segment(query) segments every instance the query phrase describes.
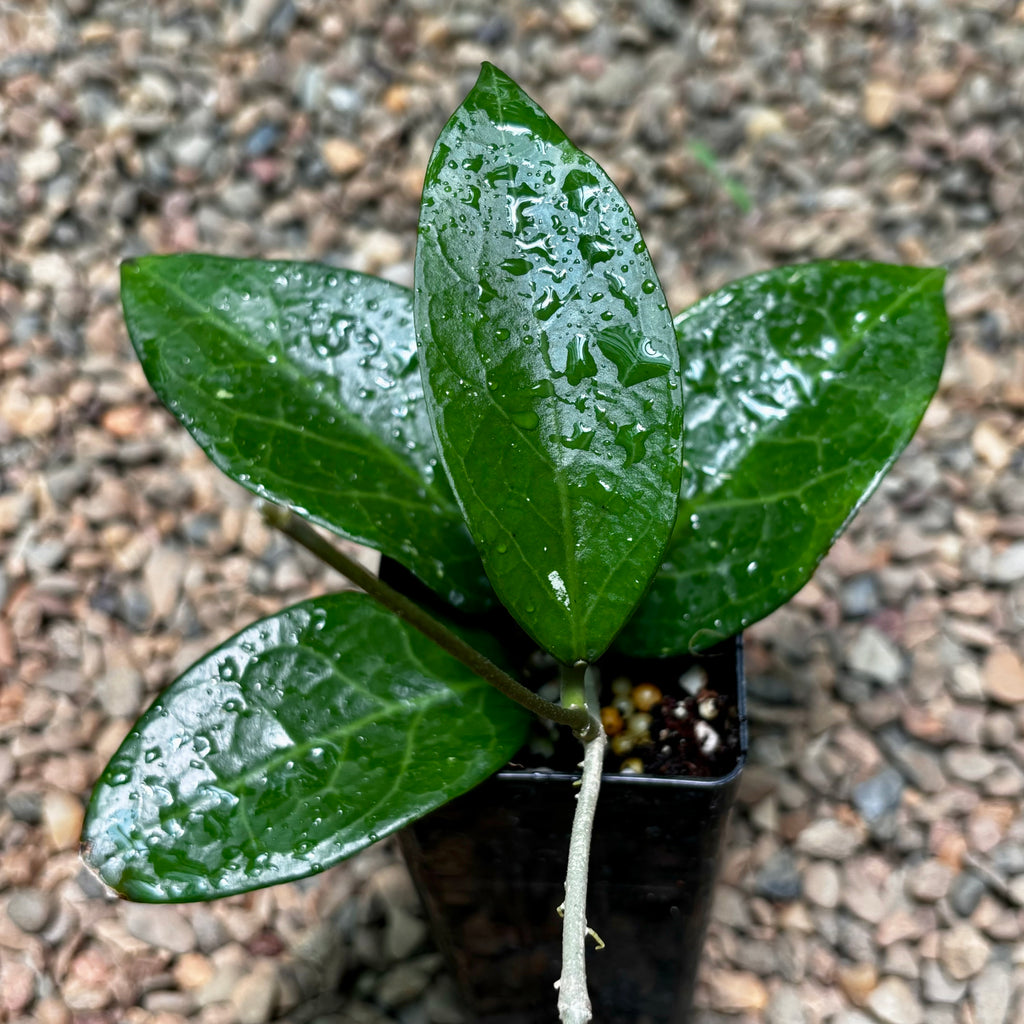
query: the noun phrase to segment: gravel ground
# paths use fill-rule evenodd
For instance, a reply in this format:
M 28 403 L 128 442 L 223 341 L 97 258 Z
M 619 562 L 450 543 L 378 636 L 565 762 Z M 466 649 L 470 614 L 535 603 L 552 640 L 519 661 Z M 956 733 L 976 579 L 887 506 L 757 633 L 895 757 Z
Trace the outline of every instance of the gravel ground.
M 117 261 L 140 252 L 202 249 L 226 254 L 319 258 L 410 283 L 419 186 L 432 140 L 487 58 L 515 75 L 613 175 L 635 207 L 674 309 L 743 272 L 819 257 L 945 264 L 955 336 L 941 390 L 912 446 L 804 592 L 748 636 L 753 749 L 725 858 L 698 996 L 697 1024 L 1012 1024 L 1024 1019 L 1024 258 L 1024 3 L 757 0 L 522 3 L 344 0 L 165 0 L 159 3 L 22 0 L 0 4 L 0 1016 L 24 1024 L 457 1023 L 459 1011 L 401 864 L 385 844 L 311 881 L 202 906 L 151 908 L 116 903 L 81 869 L 75 848 L 88 788 L 136 715 L 199 652 L 256 616 L 330 586 L 336 581 L 262 526 L 247 496 L 215 471 L 152 397 L 129 351 L 117 304 Z

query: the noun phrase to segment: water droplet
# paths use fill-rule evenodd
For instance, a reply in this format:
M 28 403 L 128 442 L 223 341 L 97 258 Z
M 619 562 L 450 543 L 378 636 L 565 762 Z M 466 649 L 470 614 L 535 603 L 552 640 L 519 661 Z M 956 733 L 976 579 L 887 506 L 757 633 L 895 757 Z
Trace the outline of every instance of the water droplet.
M 561 299 L 552 287 L 546 287 L 543 294 L 533 303 L 533 311 L 535 316 L 540 320 L 545 321 L 550 319 L 562 305 Z
M 641 287 L 644 293 L 649 294 L 653 293 L 656 289 L 656 283 L 650 279 L 645 279 L 642 284 Z
M 510 418 L 515 425 L 523 429 L 530 430 L 536 429 L 539 424 L 539 418 L 537 414 L 531 410 L 509 412 Z
M 522 276 L 528 274 L 531 269 L 531 265 L 530 261 L 524 258 L 517 258 L 513 257 L 505 260 L 500 264 L 501 268 L 511 275 L 518 276 Z

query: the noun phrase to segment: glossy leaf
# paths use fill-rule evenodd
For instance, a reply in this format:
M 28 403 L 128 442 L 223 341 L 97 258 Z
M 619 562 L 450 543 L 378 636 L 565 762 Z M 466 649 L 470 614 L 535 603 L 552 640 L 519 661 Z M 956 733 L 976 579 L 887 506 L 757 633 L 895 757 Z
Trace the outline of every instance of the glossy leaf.
M 369 545 L 398 560 L 454 605 L 485 607 L 492 599 L 482 568 L 443 473 L 435 473 L 436 451 L 423 400 L 409 290 L 383 280 L 311 263 L 234 260 L 202 255 L 143 257 L 122 267 L 122 296 L 129 333 L 154 390 L 220 469 L 255 493 L 283 505 L 345 537 Z
M 145 902 L 173 902 L 208 899 L 307 876 L 336 863 L 473 787 L 506 762 L 523 741 L 529 715 L 418 633 L 361 594 L 343 593 L 306 601 L 248 627 L 190 668 L 140 719 L 106 769 L 93 794 L 83 834 L 85 860 L 105 882 L 126 897 Z
M 824 262 L 780 269 L 735 281 L 678 316 L 675 323 L 683 362 L 687 413 L 684 477 L 679 515 L 664 565 L 637 614 L 620 637 L 620 648 L 634 654 L 659 655 L 704 648 L 760 619 L 794 595 L 911 438 L 938 383 L 949 333 L 942 297 L 944 271 L 877 264 Z
M 564 661 L 592 660 L 605 649 L 635 606 L 659 561 L 674 520 L 680 468 L 681 406 L 676 345 L 665 300 L 631 210 L 600 166 L 573 146 L 554 122 L 508 77 L 486 64 L 476 85 L 439 136 L 427 173 L 420 219 L 415 312 L 430 411 L 444 462 L 490 579 L 501 599 L 538 643 Z

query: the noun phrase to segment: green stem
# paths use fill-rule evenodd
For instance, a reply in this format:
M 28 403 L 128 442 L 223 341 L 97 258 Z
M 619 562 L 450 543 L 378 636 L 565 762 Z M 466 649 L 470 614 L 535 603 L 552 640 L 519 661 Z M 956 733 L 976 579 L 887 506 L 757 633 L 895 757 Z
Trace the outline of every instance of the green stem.
M 562 707 L 587 709 L 588 704 L 586 688 L 587 673 L 590 666 L 585 662 L 580 661 L 573 665 L 560 664 L 560 698 Z M 582 728 L 575 728 L 575 734 L 585 745 L 596 738 L 598 732 L 602 732 L 601 726 L 593 714 L 588 712 L 586 725 Z
M 542 698 L 515 680 L 404 595 L 388 586 L 354 560 L 332 545 L 305 522 L 286 509 L 264 502 L 260 512 L 267 523 L 294 540 L 328 565 L 338 571 L 386 608 L 422 633 L 503 694 L 538 716 L 570 727 L 579 735 L 590 734 L 592 719 L 583 703 L 575 706 L 561 706 Z

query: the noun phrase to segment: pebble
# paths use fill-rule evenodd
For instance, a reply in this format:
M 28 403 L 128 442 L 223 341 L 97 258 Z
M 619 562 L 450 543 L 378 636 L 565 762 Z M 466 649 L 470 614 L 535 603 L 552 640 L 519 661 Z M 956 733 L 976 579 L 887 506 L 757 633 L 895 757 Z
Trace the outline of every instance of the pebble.
M 974 1017 L 974 1024 L 1008 1024 L 1008 1016 L 1013 990 L 1012 972 L 1007 964 L 992 962 L 970 983 L 970 1002 Z
M 957 914 L 964 918 L 968 917 L 973 913 L 986 889 L 985 882 L 970 872 L 963 872 L 955 877 L 950 887 L 949 897 L 950 905 Z
M 922 989 L 925 999 L 932 1003 L 959 1005 L 967 991 L 967 982 L 962 980 L 958 981 L 950 977 L 936 960 L 926 960 L 922 966 Z
M 36 889 L 18 889 L 11 894 L 7 903 L 7 913 L 10 918 L 22 931 L 33 934 L 42 932 L 54 914 L 54 904 L 52 898 L 46 893 Z
M 870 824 L 897 810 L 900 805 L 904 787 L 903 776 L 894 768 L 885 768 L 880 772 L 854 787 L 852 795 L 854 803 L 864 820 Z
M 769 997 L 768 991 L 763 981 L 754 973 L 743 971 L 717 970 L 708 971 L 707 978 L 710 1005 L 713 1009 L 730 1014 L 740 1014 L 760 1011 L 767 1005 Z
M 949 866 L 937 860 L 931 859 L 911 868 L 907 877 L 907 891 L 917 900 L 927 903 L 934 903 L 948 895 L 955 873 Z
M 987 963 L 990 953 L 989 944 L 972 924 L 960 922 L 941 935 L 939 946 L 939 959 L 944 969 L 954 980 L 964 981 L 977 975 Z
M 467 1024 L 468 1019 L 467 1011 L 451 978 L 445 975 L 435 980 L 428 990 L 424 1002 L 424 1008 L 431 1024 Z
M 101 704 L 108 715 L 117 718 L 133 718 L 140 712 L 143 695 L 143 679 L 139 670 L 129 667 L 112 668 L 96 679 L 95 688 Z
M 781 850 L 771 856 L 758 872 L 755 879 L 755 894 L 771 900 L 784 901 L 799 899 L 803 888 L 803 882 L 800 870 L 792 854 L 785 850 Z
M 597 10 L 586 0 L 568 0 L 560 6 L 560 14 L 565 23 L 573 32 L 582 34 L 590 31 L 598 24 L 599 18 Z
M 77 847 L 84 819 L 84 808 L 79 799 L 70 793 L 57 790 L 49 790 L 43 795 L 41 821 L 49 846 L 55 850 L 69 850 Z
M 981 676 L 985 694 L 998 703 L 1014 706 L 1024 702 L 1024 662 L 1013 649 L 1007 646 L 997 646 L 989 652 L 984 663 Z
M 1008 585 L 1024 580 L 1024 542 L 1017 542 L 1009 546 L 996 556 L 991 568 L 991 577 L 994 583 Z
M 862 99 L 862 109 L 865 122 L 872 128 L 877 130 L 887 128 L 895 119 L 900 108 L 900 94 L 898 89 L 887 80 L 875 79 L 867 82 L 864 88 Z
M 765 1009 L 765 1024 L 809 1024 L 802 996 L 796 988 L 787 985 L 779 988 L 773 993 Z
M 128 903 L 124 909 L 124 924 L 131 935 L 155 947 L 180 954 L 192 951 L 196 944 L 195 932 L 183 913 L 173 906 L 165 905 L 152 905 Z
M 265 1024 L 274 1019 L 279 993 L 279 984 L 274 964 L 268 961 L 259 961 L 253 970 L 238 981 L 231 994 L 230 1001 L 235 1010 L 238 1024 Z
M 847 663 L 852 671 L 886 687 L 895 686 L 904 677 L 905 669 L 903 656 L 896 644 L 876 627 L 866 625 L 857 634 L 847 653 Z
M 366 154 L 359 146 L 343 138 L 334 138 L 324 142 L 321 148 L 321 152 L 325 163 L 332 173 L 340 177 L 349 177 L 363 167 L 366 161 Z
M 840 876 L 838 871 L 834 865 L 826 861 L 817 861 L 808 866 L 803 876 L 804 894 L 809 901 L 823 908 L 832 909 L 838 906 L 841 889 Z
M 978 783 L 992 774 L 998 762 L 991 756 L 975 747 L 952 746 L 947 748 L 943 755 L 943 766 L 948 774 L 954 778 L 969 783 Z
M 878 984 L 878 972 L 874 964 L 868 963 L 839 966 L 836 976 L 839 986 L 848 999 L 856 1006 L 865 1006 L 869 997 Z
M 926 1019 L 924 1009 L 920 1001 L 906 981 L 895 977 L 886 977 L 880 981 L 878 985 L 868 997 L 866 1004 L 871 1013 L 884 1024 L 924 1024 Z
M 404 960 L 414 953 L 425 941 L 427 934 L 426 924 L 417 917 L 401 908 L 396 908 L 389 913 L 385 933 L 385 949 L 392 960 Z
M 425 991 L 430 982 L 430 973 L 413 962 L 404 962 L 390 969 L 380 978 L 375 988 L 376 999 L 384 1006 L 390 1008 L 401 1006 L 415 999 Z
M 864 836 L 861 830 L 833 819 L 825 819 L 811 824 L 801 831 L 797 839 L 796 847 L 800 852 L 816 857 L 837 861 L 844 860 L 853 854 L 864 842 Z

